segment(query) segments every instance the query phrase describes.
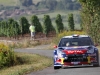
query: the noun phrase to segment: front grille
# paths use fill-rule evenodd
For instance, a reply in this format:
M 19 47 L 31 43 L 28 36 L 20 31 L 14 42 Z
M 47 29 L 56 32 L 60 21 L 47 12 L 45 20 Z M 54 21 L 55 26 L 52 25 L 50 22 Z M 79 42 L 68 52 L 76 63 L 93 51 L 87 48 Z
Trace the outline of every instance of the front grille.
M 82 56 L 78 56 L 74 55 L 75 56 L 68 56 L 68 59 L 65 59 L 64 62 L 78 62 L 81 61 L 79 62 L 88 61 L 87 58 Z

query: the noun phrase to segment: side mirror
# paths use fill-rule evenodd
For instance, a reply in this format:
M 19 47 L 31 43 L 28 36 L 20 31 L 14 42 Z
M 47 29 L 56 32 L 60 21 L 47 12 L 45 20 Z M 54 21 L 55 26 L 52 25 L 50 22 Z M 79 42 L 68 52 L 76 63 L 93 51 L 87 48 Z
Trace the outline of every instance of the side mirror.
M 54 46 L 54 48 L 57 48 L 57 46 Z

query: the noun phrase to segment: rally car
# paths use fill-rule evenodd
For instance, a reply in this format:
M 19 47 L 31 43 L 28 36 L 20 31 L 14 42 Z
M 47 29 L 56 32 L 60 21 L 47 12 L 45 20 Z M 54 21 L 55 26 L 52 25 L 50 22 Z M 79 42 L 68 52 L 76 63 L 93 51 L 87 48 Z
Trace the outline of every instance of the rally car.
M 62 67 L 65 68 L 63 67 L 78 66 L 99 66 L 99 53 L 98 48 L 94 44 L 90 36 L 86 35 L 81 35 L 73 34 L 75 35 L 66 36 L 62 37 L 58 45 L 59 46 L 55 46 L 54 55 L 54 69 L 58 69 Z

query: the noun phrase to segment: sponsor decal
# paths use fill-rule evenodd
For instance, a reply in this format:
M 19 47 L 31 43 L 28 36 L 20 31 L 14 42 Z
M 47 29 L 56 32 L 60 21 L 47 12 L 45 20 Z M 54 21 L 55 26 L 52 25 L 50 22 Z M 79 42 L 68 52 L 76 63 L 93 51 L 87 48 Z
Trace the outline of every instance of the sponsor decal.
M 70 63 L 76 65 L 80 63 L 81 62 L 72 62 Z
M 96 53 L 92 53 L 94 54 L 88 54 L 88 56 L 96 56 Z
M 91 61 L 92 62 L 97 62 L 96 57 L 94 59 L 92 56 Z
M 63 50 L 63 52 L 65 52 L 67 54 L 83 54 L 87 52 L 87 50 Z
M 90 49 L 86 52 L 89 53 L 94 53 L 94 49 L 92 49 L 94 48 Z
M 71 50 L 66 52 L 71 53 L 83 53 L 83 51 L 79 50 L 73 50 L 71 51 Z

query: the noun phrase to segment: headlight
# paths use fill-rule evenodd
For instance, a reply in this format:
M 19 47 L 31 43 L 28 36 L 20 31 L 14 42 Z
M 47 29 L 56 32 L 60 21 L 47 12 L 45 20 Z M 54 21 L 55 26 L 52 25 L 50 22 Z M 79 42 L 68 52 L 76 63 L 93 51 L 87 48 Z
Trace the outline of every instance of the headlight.
M 62 50 L 61 53 L 61 54 L 65 54 L 66 55 Z
M 67 57 L 66 56 L 66 55 L 63 51 L 59 51 L 58 53 L 58 57 L 61 58 Z
M 66 59 L 68 59 L 67 55 L 65 58 Z
M 93 47 L 89 47 L 87 53 L 94 53 L 94 48 Z
M 62 51 L 61 53 L 63 58 L 68 59 L 68 57 L 65 52 Z

